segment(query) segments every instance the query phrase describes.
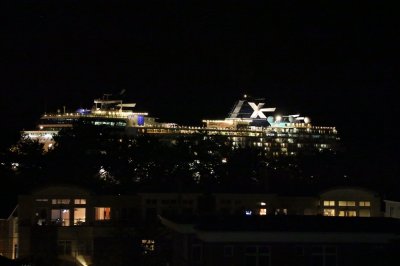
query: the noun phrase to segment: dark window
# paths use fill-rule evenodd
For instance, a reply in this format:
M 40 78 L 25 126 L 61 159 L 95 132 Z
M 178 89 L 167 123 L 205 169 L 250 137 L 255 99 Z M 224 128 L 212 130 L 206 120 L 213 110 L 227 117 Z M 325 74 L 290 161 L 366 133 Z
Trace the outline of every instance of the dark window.
M 311 265 L 314 266 L 336 266 L 337 264 L 337 248 L 334 246 L 313 246 L 311 250 Z
M 193 245 L 192 248 L 192 260 L 194 263 L 198 263 L 202 261 L 202 246 L 200 245 Z
M 71 241 L 63 240 L 59 240 L 58 243 L 57 248 L 59 256 L 60 255 L 71 255 L 72 251 L 71 246 Z
M 153 219 L 157 218 L 157 209 L 155 208 L 146 208 L 146 218 L 149 219 Z
M 296 246 L 295 249 L 295 254 L 298 256 L 304 256 L 304 247 L 302 246 Z
M 233 246 L 231 245 L 228 245 L 224 246 L 224 257 L 229 257 L 233 256 L 233 251 L 234 253 L 233 249 Z
M 247 246 L 245 250 L 245 265 L 248 266 L 269 266 L 270 264 L 270 248 L 267 246 Z

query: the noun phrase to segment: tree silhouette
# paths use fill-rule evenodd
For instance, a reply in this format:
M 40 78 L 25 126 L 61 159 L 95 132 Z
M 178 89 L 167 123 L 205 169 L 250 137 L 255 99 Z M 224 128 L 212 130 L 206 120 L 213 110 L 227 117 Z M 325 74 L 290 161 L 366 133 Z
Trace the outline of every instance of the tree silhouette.
M 55 138 L 55 147 L 44 154 L 42 144 L 24 137 L 3 157 L 3 170 L 10 178 L 27 187 L 38 186 L 47 183 L 68 183 L 110 192 L 115 191 L 126 193 L 142 189 L 165 189 L 181 191 L 187 190 L 210 191 L 229 190 L 252 191 L 297 190 L 319 189 L 336 184 L 350 184 L 348 172 L 347 158 L 341 154 L 326 152 L 315 154 L 299 154 L 295 156 L 287 156 L 273 157 L 261 147 L 234 147 L 226 136 L 214 136 L 201 133 L 197 134 L 176 136 L 160 135 L 143 135 L 129 136 L 122 130 L 118 130 L 108 127 L 82 123 L 77 123 L 74 127 L 61 130 Z

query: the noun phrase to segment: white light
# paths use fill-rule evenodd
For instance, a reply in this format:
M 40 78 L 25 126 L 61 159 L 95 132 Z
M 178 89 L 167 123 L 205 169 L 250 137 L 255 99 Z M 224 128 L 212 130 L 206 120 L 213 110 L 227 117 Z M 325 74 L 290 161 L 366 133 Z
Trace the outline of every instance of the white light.
M 261 207 L 262 206 L 265 206 L 267 204 L 264 202 L 260 202 Z
M 246 209 L 245 214 L 249 216 L 252 215 L 252 211 L 251 210 L 247 210 Z
M 275 120 L 278 122 L 280 122 L 282 119 L 283 118 L 279 115 L 275 117 Z

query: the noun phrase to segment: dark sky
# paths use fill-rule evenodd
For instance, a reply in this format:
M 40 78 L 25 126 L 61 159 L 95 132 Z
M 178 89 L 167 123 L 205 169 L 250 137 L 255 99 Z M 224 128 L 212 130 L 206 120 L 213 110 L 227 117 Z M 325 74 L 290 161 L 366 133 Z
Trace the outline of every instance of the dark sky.
M 108 93 L 116 94 L 125 89 L 126 102 L 136 102 L 138 109 L 147 111 L 164 121 L 193 125 L 199 124 L 202 118 L 224 118 L 234 103 L 244 93 L 266 98 L 267 105 L 275 107 L 283 113 L 300 113 L 310 117 L 315 125 L 337 126 L 345 145 L 362 153 L 378 154 L 380 161 L 395 165 L 398 146 L 397 132 L 394 128 L 397 118 L 398 61 L 399 33 L 395 8 L 381 1 L 363 1 L 358 3 L 334 1 L 304 5 L 304 1 L 221 1 L 133 1 L 127 2 L 109 1 L 88 4 L 72 1 L 16 1 L 12 4 L 2 4 L 0 80 L 2 124 L 2 147 L 20 130 L 31 128 L 44 111 L 55 111 L 65 105 L 68 110 L 92 106 L 93 99 Z

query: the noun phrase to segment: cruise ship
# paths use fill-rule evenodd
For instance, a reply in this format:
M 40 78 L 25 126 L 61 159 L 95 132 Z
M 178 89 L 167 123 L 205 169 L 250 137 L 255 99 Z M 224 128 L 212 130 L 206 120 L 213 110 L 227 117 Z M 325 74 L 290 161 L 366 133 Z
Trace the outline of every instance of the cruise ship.
M 110 95 L 105 95 L 100 99 L 95 99 L 92 109 L 79 109 L 72 113 L 60 112 L 53 114 L 45 114 L 40 118 L 37 129 L 23 132 L 30 139 L 37 140 L 44 145 L 45 150 L 51 149 L 54 143 L 53 137 L 64 128 L 72 128 L 77 122 L 81 123 L 112 128 L 122 134 L 133 138 L 142 135 L 153 135 L 171 141 L 182 135 L 201 134 L 208 136 L 226 136 L 232 144 L 233 148 L 246 147 L 259 147 L 272 156 L 294 156 L 301 153 L 305 154 L 327 151 L 336 151 L 339 147 L 340 140 L 336 128 L 331 126 L 313 126 L 309 117 L 298 114 L 284 115 L 278 115 L 275 107 L 265 107 L 264 98 L 256 98 L 245 95 L 236 102 L 226 118 L 218 120 L 203 119 L 202 126 L 183 126 L 173 123 L 162 123 L 157 121 L 146 112 L 137 112 L 132 109 L 136 108 L 136 103 L 125 103 L 121 100 L 110 99 Z

